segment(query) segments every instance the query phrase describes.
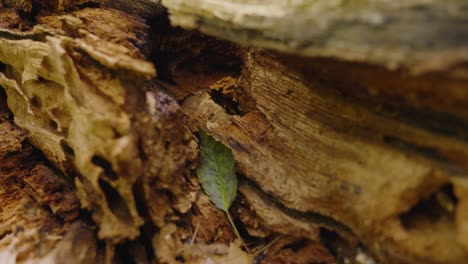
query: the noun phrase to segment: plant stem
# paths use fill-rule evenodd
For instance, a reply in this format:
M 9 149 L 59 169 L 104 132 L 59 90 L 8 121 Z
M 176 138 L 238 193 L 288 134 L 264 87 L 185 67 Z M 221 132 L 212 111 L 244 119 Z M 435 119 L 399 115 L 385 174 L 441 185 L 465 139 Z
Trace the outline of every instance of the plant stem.
M 233 219 L 231 217 L 230 213 L 227 211 L 225 211 L 227 215 L 227 217 L 236 235 L 241 242 L 241 243 L 251 258 L 252 258 L 252 255 L 249 249 L 242 238 L 239 232 L 234 223 Z

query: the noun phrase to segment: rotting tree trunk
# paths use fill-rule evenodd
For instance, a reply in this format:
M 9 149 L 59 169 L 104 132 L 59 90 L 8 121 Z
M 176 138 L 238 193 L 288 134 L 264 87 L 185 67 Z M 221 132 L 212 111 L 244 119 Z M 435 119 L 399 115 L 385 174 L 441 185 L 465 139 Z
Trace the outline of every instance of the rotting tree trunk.
M 4 8 L 0 10 L 0 111 L 0 190 L 2 233 L 0 257 L 13 261 L 61 261 L 72 258 L 78 263 L 109 262 L 209 263 L 209 259 L 222 263 L 240 263 L 249 261 L 223 216 L 202 192 L 193 170 L 197 167 L 198 145 L 195 132 L 201 127 L 233 149 L 240 181 L 240 195 L 231 211 L 259 263 L 326 263 L 368 261 L 371 257 L 379 263 L 463 263 L 468 257 L 468 174 L 468 124 L 466 74 L 468 47 L 466 2 L 460 1 L 288 1 L 204 0 L 190 1 L 164 0 L 172 23 L 231 41 L 216 39 L 191 31 L 171 27 L 159 1 L 85 0 L 81 1 L 3 1 Z

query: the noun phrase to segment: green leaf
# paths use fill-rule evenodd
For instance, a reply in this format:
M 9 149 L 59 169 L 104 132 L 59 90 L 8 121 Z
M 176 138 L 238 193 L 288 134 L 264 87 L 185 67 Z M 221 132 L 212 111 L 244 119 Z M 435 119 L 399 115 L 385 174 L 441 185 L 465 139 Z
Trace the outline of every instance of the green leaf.
M 204 190 L 208 195 L 215 206 L 228 213 L 229 208 L 236 196 L 237 190 L 237 178 L 235 172 L 235 163 L 232 152 L 229 148 L 222 143 L 206 133 L 205 131 L 200 129 L 199 134 L 201 143 L 200 164 L 199 168 L 196 171 Z
M 236 196 L 238 183 L 235 171 L 235 163 L 232 152 L 229 148 L 222 143 L 206 133 L 203 129 L 199 129 L 199 135 L 201 143 L 200 161 L 200 165 L 196 171 L 204 190 L 208 195 L 216 207 L 224 211 L 236 235 L 243 245 L 251 257 L 251 254 L 248 247 L 245 243 L 236 227 L 232 218 L 229 213 L 229 209 Z

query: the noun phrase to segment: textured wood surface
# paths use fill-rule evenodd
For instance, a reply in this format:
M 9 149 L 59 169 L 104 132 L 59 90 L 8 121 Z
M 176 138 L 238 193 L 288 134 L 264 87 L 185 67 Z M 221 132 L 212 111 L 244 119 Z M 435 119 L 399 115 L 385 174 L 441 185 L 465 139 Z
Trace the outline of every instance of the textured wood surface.
M 414 73 L 437 70 L 462 63 L 467 60 L 467 3 L 462 0 L 441 1 L 437 0 L 425 1 L 419 0 L 403 1 L 334 1 L 322 0 L 318 1 L 304 0 L 297 1 L 267 0 L 197 0 L 193 1 L 173 0 L 162 0 L 163 4 L 168 8 L 174 25 L 197 29 L 205 33 L 244 44 L 264 47 L 307 56 L 335 57 L 348 60 L 380 64 L 393 69 L 401 67 L 409 68 Z
M 240 94 L 249 94 L 255 105 L 254 109 L 238 114 L 229 114 L 210 93 L 204 92 L 188 97 L 183 104 L 184 111 L 198 126 L 202 126 L 229 145 L 234 151 L 240 172 L 275 200 L 288 215 L 307 223 L 347 235 L 347 227 L 383 261 L 421 263 L 429 261 L 436 263 L 458 263 L 467 256 L 462 236 L 464 223 L 457 215 L 463 214 L 462 203 L 458 205 L 452 197 L 453 188 L 458 189 L 466 183 L 466 170 L 467 146 L 463 138 L 443 135 L 412 123 L 398 122 L 398 113 L 386 113 L 386 109 L 378 110 L 366 108 L 316 80 L 307 82 L 283 65 L 273 56 L 259 52 L 250 52 L 245 55 L 243 71 L 235 86 L 227 89 L 241 89 Z M 447 210 L 440 205 L 437 197 L 445 197 L 449 206 Z M 263 203 L 255 200 L 254 195 L 246 195 L 247 200 L 253 199 L 252 204 Z M 293 220 L 283 232 L 292 232 Z M 428 213 L 421 208 L 427 203 L 431 205 Z M 438 251 L 426 251 L 428 247 L 438 248 Z M 463 201 L 463 195 L 456 194 L 458 201 Z M 270 216 L 265 222 L 273 222 L 275 218 Z
M 62 262 L 79 263 L 102 261 L 103 256 L 97 247 L 97 241 L 91 228 L 78 219 L 77 219 L 80 207 L 76 193 L 70 180 L 48 166 L 44 156 L 27 142 L 25 131 L 0 119 L 0 205 L 2 209 L 0 213 L 0 262 L 5 263 L 58 263 Z
M 233 149 L 241 172 L 252 184 L 244 185 L 241 190 L 261 217 L 284 233 L 301 233 L 313 238 L 313 226 L 333 230 L 346 238 L 349 227 L 356 236 L 381 262 L 424 263 L 461 263 L 466 256 L 463 213 L 463 187 L 466 183 L 467 170 L 466 163 L 468 151 L 465 106 L 467 101 L 464 94 L 466 82 L 462 76 L 452 75 L 446 65 L 440 64 L 441 73 L 415 74 L 409 70 L 400 70 L 361 63 L 351 62 L 346 58 L 300 57 L 246 48 L 236 53 L 236 47 L 223 44 L 195 44 L 197 39 L 193 38 L 190 45 L 170 43 L 165 50 L 175 58 L 169 61 L 170 80 L 175 86 L 167 86 L 183 103 L 184 112 L 192 119 L 194 129 L 201 125 Z M 219 32 L 211 32 L 205 27 L 216 26 L 215 20 L 224 17 L 213 8 L 194 20 L 197 29 L 225 38 L 229 34 L 230 26 Z M 223 60 L 232 66 L 221 69 L 203 58 L 225 53 Z M 169 10 L 176 25 L 185 25 L 178 12 L 168 3 Z M 186 12 L 192 15 L 200 8 L 205 8 L 202 4 Z M 175 57 L 178 52 L 188 54 L 186 60 Z M 242 12 L 237 9 L 230 9 L 220 4 L 229 13 Z M 190 67 L 188 61 L 198 61 L 198 65 Z M 264 210 L 268 206 L 276 205 L 276 209 Z M 214 25 L 203 23 L 204 19 L 212 21 Z M 252 38 L 262 37 L 262 34 L 251 34 Z M 242 37 L 235 40 L 244 44 Z M 373 62 L 371 57 L 362 60 Z M 439 248 L 429 252 L 427 248 Z M 195 46 L 196 52 L 189 52 Z
M 441 1 L 437 0 L 425 1 L 311 1 L 307 0 L 295 1 L 260 1 L 206 0 L 188 1 L 166 0 L 162 3 L 168 8 L 172 24 L 190 29 L 196 29 L 208 34 L 242 44 L 276 50 L 301 56 L 297 59 L 289 59 L 289 67 L 315 67 L 315 74 L 321 74 L 324 81 L 328 78 L 344 91 L 362 95 L 402 108 L 413 108 L 445 113 L 462 117 L 463 126 L 467 125 L 468 115 L 465 105 L 468 101 L 468 96 L 466 87 L 467 72 L 466 64 L 468 51 L 467 3 L 462 0 Z M 308 63 L 309 58 L 326 58 L 359 63 L 361 64 L 341 63 L 342 71 L 336 76 L 329 76 L 327 68 L 334 62 L 325 60 L 323 66 Z M 395 70 L 403 74 L 391 78 L 385 78 L 385 69 Z M 351 87 L 344 87 L 340 82 L 347 83 L 360 83 Z M 312 73 L 305 71 L 305 78 Z M 403 87 L 399 82 L 406 82 Z
M 118 1 L 5 1 L 6 9 L 0 9 L 0 141 L 0 181 L 18 179 L 11 186 L 18 189 L 18 201 L 30 201 L 26 207 L 40 212 L 35 221 L 24 223 L 28 230 L 47 230 L 52 224 L 57 240 L 39 256 L 33 254 L 23 259 L 34 260 L 52 253 L 86 251 L 92 258 L 75 261 L 124 261 L 172 263 L 248 262 L 249 257 L 240 248 L 222 213 L 216 210 L 201 190 L 195 174 L 199 149 L 196 132 L 201 127 L 233 149 L 240 181 L 240 193 L 231 211 L 258 263 L 352 262 L 370 258 L 380 263 L 463 263 L 468 256 L 467 223 L 468 187 L 468 120 L 466 82 L 466 4 L 461 1 L 283 1 L 205 0 L 189 1 L 163 0 L 173 24 L 201 31 L 217 38 L 172 27 L 157 1 Z M 33 144 L 48 161 L 42 157 L 14 171 L 6 160 L 17 159 L 13 164 L 21 164 L 33 150 Z M 8 228 L 7 233 L 15 233 L 8 221 L 10 214 L 24 216 L 5 205 L 0 222 Z M 28 237 L 21 241 L 30 248 L 36 245 Z M 12 202 L 0 194 L 0 204 Z M 0 240 L 11 246 L 14 240 Z M 77 214 L 77 198 L 82 210 Z M 80 247 L 69 247 L 77 240 Z

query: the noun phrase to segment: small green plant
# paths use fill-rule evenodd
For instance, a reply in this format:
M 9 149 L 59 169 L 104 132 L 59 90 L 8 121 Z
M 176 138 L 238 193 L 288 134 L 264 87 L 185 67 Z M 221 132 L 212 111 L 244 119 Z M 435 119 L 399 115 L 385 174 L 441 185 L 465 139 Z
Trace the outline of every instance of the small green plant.
M 206 133 L 204 130 L 200 129 L 199 134 L 201 144 L 200 165 L 196 171 L 202 186 L 204 190 L 208 195 L 216 207 L 224 211 L 236 235 L 250 255 L 250 253 L 235 225 L 229 212 L 229 209 L 236 196 L 238 183 L 235 171 L 235 163 L 232 152 L 229 148 L 222 143 Z

